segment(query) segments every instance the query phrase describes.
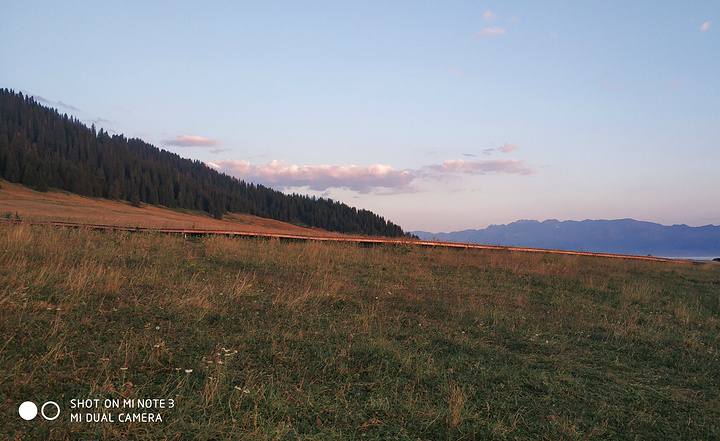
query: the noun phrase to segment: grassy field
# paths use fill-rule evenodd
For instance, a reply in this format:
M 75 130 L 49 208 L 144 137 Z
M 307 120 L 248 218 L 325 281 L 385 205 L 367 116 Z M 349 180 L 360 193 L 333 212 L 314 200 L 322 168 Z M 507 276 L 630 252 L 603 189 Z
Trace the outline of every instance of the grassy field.
M 720 265 L 648 262 L 592 257 L 481 250 L 436 249 L 396 245 L 369 247 L 339 243 L 291 242 L 258 239 L 198 238 L 1 225 L 0 240 L 0 439 L 441 439 L 533 439 L 564 440 L 587 439 L 707 440 L 720 438 Z M 23 401 L 58 403 L 61 410 L 56 420 L 21 420 L 17 409 Z M 149 409 L 128 406 L 139 399 L 164 399 Z M 88 398 L 101 404 L 82 409 L 76 400 Z M 144 417 L 163 421 L 119 421 L 129 416 Z M 57 412 L 52 405 L 44 410 L 51 418 Z

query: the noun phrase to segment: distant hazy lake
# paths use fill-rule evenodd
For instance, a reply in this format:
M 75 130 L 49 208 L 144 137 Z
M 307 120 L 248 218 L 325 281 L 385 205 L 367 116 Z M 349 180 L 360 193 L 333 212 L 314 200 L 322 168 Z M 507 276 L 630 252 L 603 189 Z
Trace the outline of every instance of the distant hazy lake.
M 653 256 L 656 257 L 665 258 L 669 259 L 688 260 L 709 261 L 711 261 L 716 258 L 720 256 L 666 256 Z

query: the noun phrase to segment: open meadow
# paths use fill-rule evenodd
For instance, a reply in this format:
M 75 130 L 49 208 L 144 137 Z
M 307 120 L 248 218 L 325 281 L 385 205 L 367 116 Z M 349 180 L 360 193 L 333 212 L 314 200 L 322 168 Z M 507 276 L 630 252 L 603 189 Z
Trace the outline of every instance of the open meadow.
M 713 263 L 650 262 L 608 258 L 492 250 L 429 248 L 407 245 L 362 246 L 357 244 L 216 237 L 187 238 L 147 233 L 107 232 L 22 225 L 0 225 L 0 439 L 260 439 L 396 439 L 701 440 L 720 439 L 720 265 Z M 50 418 L 20 419 L 18 407 L 30 400 Z

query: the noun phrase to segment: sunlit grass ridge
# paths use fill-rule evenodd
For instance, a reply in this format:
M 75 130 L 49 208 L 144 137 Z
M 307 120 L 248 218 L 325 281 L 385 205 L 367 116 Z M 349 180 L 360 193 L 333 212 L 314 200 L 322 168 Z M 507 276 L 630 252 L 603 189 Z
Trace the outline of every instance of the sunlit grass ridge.
M 211 237 L 194 239 L 150 234 L 109 233 L 4 225 L 0 230 L 0 361 L 1 435 L 11 438 L 119 437 L 157 439 L 369 439 L 609 439 L 711 439 L 720 437 L 719 355 L 720 266 L 653 262 L 504 251 L 433 249 L 403 245 L 367 247 L 350 244 Z M 78 397 L 159 397 L 176 399 L 176 408 L 162 411 L 163 423 L 100 424 L 24 421 L 16 416 L 20 402 L 56 400 L 67 410 L 67 400 Z

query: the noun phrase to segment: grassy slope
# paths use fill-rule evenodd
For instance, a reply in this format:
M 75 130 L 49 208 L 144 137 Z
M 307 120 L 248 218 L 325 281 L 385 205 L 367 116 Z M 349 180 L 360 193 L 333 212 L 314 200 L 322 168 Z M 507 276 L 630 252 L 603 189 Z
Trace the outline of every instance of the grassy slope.
M 240 231 L 302 235 L 342 236 L 342 234 L 329 232 L 322 230 L 305 228 L 278 221 L 245 214 L 228 214 L 221 220 L 217 220 L 206 213 L 187 210 L 174 210 L 161 207 L 143 204 L 142 208 L 132 207 L 128 202 L 85 197 L 66 192 L 54 190 L 44 193 L 35 191 L 24 186 L 0 180 L 0 216 L 15 217 L 16 213 L 21 219 L 79 222 L 77 223 L 157 228 L 177 228 Z
M 186 239 L 150 234 L 108 233 L 23 226 L 0 226 L 0 439 L 54 439 L 104 437 L 139 439 L 536 439 L 717 439 L 720 435 L 719 335 L 720 264 L 634 262 L 616 259 L 479 250 L 429 249 L 405 246 L 361 247 L 356 245 L 225 238 Z M 162 423 L 70 423 L 70 398 L 173 398 L 177 406 L 161 410 Z M 24 400 L 58 402 L 64 411 L 57 421 L 21 421 L 16 410 Z

